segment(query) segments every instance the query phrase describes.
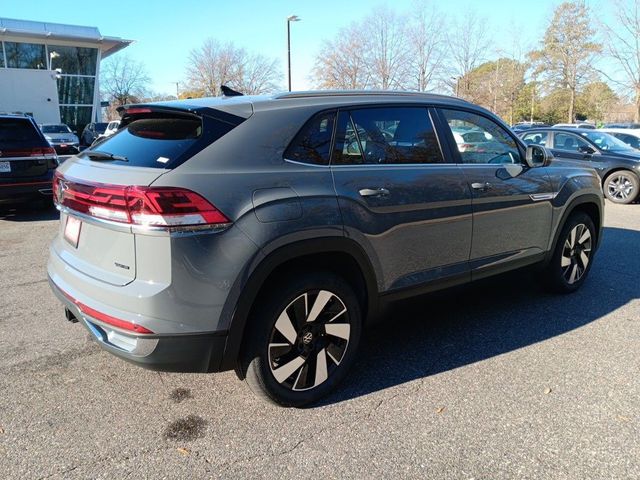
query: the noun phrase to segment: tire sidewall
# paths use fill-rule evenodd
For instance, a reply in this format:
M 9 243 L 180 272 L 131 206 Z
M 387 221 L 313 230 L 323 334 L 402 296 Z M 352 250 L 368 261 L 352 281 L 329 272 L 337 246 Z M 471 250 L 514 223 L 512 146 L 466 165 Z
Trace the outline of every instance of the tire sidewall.
M 362 329 L 361 307 L 355 294 L 347 282 L 337 275 L 319 272 L 308 274 L 300 273 L 290 276 L 296 278 L 295 282 L 286 282 L 282 288 L 270 288 L 268 293 L 263 296 L 250 320 L 250 324 L 246 333 L 252 337 L 246 349 L 243 362 L 247 383 L 254 392 L 277 404 L 284 406 L 300 407 L 316 402 L 331 392 L 345 377 L 356 356 Z M 317 387 L 303 391 L 292 391 L 278 383 L 273 376 L 269 364 L 268 346 L 270 335 L 281 312 L 300 295 L 311 290 L 326 290 L 338 296 L 345 305 L 349 314 L 351 328 L 348 347 L 339 365 L 328 379 Z

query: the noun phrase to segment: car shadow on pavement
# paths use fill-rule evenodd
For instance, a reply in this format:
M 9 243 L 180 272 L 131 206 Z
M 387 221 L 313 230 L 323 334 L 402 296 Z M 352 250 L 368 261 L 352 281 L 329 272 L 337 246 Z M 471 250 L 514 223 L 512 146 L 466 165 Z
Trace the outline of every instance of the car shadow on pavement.
M 365 332 L 356 364 L 348 378 L 339 389 L 321 404 L 332 404 L 378 391 L 484 360 L 552 338 L 594 322 L 640 296 L 640 285 L 637 281 L 640 263 L 637 247 L 640 243 L 640 232 L 618 228 L 605 228 L 602 245 L 596 255 L 589 277 L 581 289 L 573 294 L 563 295 L 547 293 L 536 276 L 530 271 L 516 272 L 396 304 L 391 309 L 383 322 Z
M 29 222 L 38 221 L 57 220 L 59 217 L 59 212 L 51 205 L 44 206 L 40 205 L 35 206 L 25 205 L 21 205 L 19 206 L 0 206 L 0 221 Z

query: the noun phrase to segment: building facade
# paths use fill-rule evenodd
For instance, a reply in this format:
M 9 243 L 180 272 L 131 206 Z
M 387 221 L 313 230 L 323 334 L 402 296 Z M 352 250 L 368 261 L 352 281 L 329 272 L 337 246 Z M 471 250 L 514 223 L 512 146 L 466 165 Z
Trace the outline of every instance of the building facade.
M 32 115 L 38 123 L 66 123 L 73 130 L 81 130 L 88 123 L 101 120 L 99 77 L 101 60 L 129 45 L 132 41 L 114 37 L 104 37 L 96 27 L 90 27 L 0 18 L 0 112 L 20 112 Z

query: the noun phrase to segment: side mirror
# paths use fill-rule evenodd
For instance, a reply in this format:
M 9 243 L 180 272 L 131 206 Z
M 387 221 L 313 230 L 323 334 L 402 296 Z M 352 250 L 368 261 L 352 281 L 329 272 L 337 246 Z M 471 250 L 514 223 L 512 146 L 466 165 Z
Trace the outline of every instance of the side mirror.
M 594 150 L 591 146 L 585 145 L 578 147 L 578 151 L 584 154 L 591 154 L 595 153 L 595 148 Z
M 525 158 L 527 165 L 532 168 L 548 166 L 551 162 L 552 157 L 545 147 L 536 144 L 532 144 L 527 146 Z

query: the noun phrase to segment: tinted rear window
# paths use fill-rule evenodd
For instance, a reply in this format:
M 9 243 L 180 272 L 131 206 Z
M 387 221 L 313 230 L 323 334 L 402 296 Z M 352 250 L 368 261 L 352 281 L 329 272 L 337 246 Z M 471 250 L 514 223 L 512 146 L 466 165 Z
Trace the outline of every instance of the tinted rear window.
M 192 156 L 230 131 L 234 126 L 226 122 L 206 117 L 197 117 L 193 115 L 167 114 L 146 114 L 133 119 L 113 135 L 92 146 L 88 151 L 99 151 L 127 158 L 128 162 L 114 161 L 110 163 L 133 166 L 163 168 L 175 168 Z
M 95 131 L 99 133 L 104 133 L 106 129 L 108 124 L 106 123 L 96 123 L 95 126 Z
M 0 118 L 0 149 L 5 148 L 11 148 L 37 146 L 43 145 L 43 141 L 33 123 L 27 119 L 15 118 Z

